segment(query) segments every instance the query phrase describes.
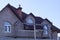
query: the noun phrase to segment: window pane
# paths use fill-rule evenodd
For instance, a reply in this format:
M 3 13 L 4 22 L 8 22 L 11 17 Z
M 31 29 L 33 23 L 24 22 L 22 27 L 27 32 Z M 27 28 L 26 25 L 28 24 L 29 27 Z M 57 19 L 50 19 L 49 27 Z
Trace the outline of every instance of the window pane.
M 10 26 L 8 26 L 8 30 L 10 33 Z
M 7 26 L 5 26 L 5 31 L 7 31 Z
M 44 29 L 47 30 L 47 25 L 44 25 Z

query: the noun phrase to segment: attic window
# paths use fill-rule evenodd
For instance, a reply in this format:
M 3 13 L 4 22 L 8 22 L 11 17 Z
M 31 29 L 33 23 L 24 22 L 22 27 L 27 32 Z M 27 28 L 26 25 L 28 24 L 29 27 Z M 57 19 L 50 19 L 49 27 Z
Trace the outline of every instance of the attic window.
M 6 33 L 10 33 L 11 31 L 11 24 L 8 22 L 4 22 L 4 28 Z
M 26 22 L 28 23 L 26 24 L 32 25 L 33 24 L 33 20 L 30 18 L 29 19 L 28 18 Z

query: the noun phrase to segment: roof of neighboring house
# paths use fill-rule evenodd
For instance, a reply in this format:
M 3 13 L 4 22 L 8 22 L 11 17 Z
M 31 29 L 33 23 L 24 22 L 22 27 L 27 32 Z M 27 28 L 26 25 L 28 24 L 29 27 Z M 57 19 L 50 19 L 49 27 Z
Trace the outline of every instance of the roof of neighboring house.
M 35 23 L 39 24 L 43 22 L 44 20 L 48 21 L 52 26 L 52 22 L 51 22 L 47 19 L 48 18 L 44 19 L 40 17 L 34 16 L 31 12 L 30 14 L 26 14 L 26 13 L 22 11 L 22 20 L 20 17 L 18 13 L 17 14 L 17 9 L 23 9 L 21 7 L 17 8 L 14 7 L 9 4 L 7 6 L 2 9 L 4 9 L 7 7 L 11 9 L 11 10 L 22 23 L 24 21 L 26 17 L 30 15 L 34 17 L 35 21 Z M 50 28 L 54 31 L 55 31 L 59 32 L 60 30 L 60 29 L 59 29 L 54 26 L 53 26 Z M 44 27 L 40 26 L 36 26 L 36 28 L 42 29 Z M 25 26 L 29 26 L 31 25 L 27 25 Z M 3 11 L 4 10 L 2 10 L 2 11 Z

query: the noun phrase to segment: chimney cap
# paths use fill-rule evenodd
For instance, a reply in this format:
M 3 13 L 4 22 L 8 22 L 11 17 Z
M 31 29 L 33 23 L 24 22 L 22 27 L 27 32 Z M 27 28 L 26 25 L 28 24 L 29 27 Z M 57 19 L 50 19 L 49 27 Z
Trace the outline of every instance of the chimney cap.
M 21 5 L 19 3 L 19 7 L 16 9 L 22 9 Z

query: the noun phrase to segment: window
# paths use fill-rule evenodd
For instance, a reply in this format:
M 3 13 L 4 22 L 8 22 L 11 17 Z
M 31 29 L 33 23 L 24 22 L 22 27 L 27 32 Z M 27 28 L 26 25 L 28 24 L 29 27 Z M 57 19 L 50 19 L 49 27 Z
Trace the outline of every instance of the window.
M 5 22 L 4 24 L 5 32 L 9 32 L 7 33 L 11 32 L 11 24 L 9 22 Z
M 48 34 L 48 30 L 47 25 L 44 25 L 44 34 Z
M 33 21 L 30 17 L 27 21 L 28 24 L 33 24 Z

